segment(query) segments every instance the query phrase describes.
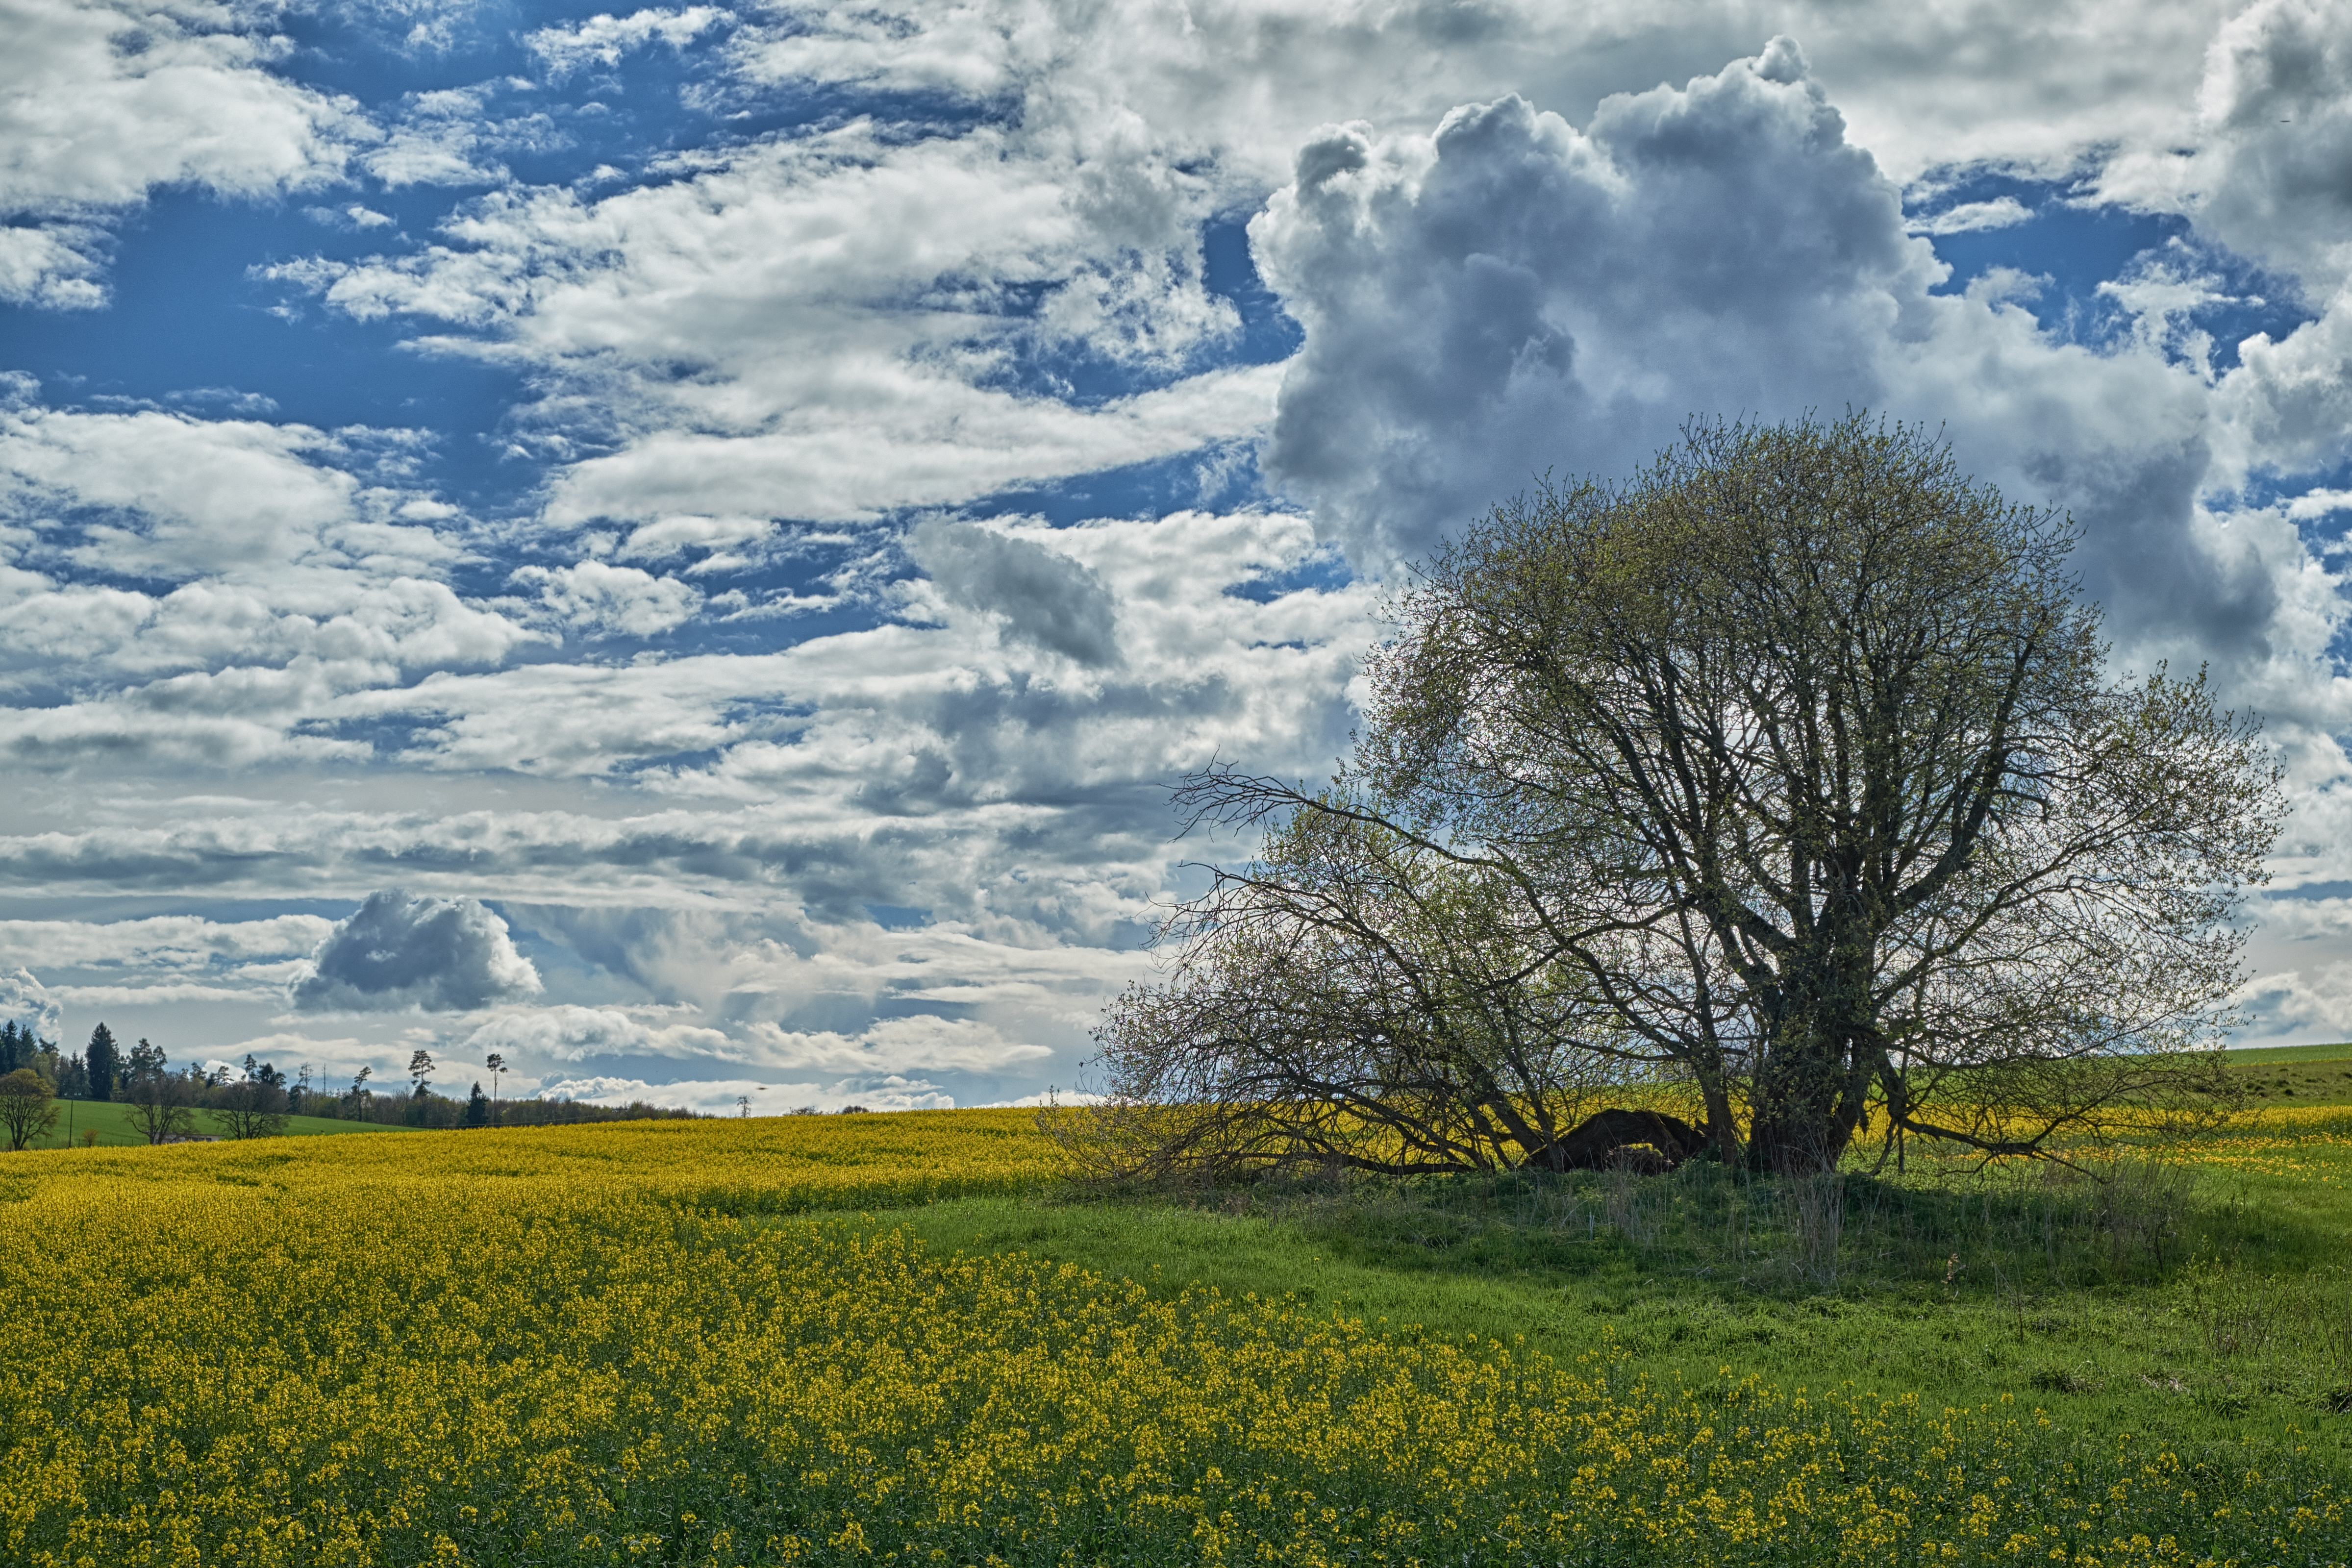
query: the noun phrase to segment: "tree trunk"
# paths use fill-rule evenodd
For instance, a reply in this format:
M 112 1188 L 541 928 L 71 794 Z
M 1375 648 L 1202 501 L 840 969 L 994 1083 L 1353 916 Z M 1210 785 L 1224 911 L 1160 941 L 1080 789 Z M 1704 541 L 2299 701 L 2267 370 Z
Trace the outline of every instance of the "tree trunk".
M 1826 1028 L 1818 1015 L 1800 1014 L 1767 1040 L 1754 1080 L 1748 1158 L 1751 1168 L 1785 1175 L 1809 1175 L 1833 1168 L 1853 1138 L 1859 1118 L 1859 1099 L 1851 1093 L 1851 1030 Z

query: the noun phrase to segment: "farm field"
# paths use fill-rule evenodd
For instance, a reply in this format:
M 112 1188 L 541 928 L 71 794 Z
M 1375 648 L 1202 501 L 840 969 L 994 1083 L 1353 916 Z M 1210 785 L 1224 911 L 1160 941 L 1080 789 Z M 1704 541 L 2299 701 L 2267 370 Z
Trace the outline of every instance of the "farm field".
M 0 1162 L 0 1203 L 19 1239 L 0 1268 L 0 1554 L 24 1563 L 2330 1563 L 2352 1561 L 2352 1109 L 2314 1091 L 2266 1102 L 2183 1164 L 2125 1163 L 2107 1185 L 2032 1173 L 1967 1183 L 1948 1171 L 1801 1188 L 1694 1167 L 1671 1177 L 1509 1178 L 1200 1193 L 1188 1203 L 1079 1197 L 1026 1111 L 667 1123 L 27 1153 Z M 2298 1087 L 2334 1057 L 2244 1059 L 2238 1070 Z
M 95 1147 L 146 1146 L 147 1140 L 133 1123 L 130 1106 L 105 1101 L 57 1101 L 59 1114 L 56 1128 L 35 1146 L 59 1149 L 82 1146 L 85 1134 L 96 1133 Z M 289 1116 L 285 1133 L 297 1136 L 351 1134 L 383 1131 L 404 1132 L 410 1129 L 326 1117 Z M 196 1131 L 206 1135 L 216 1132 L 211 1118 L 199 1112 L 195 1119 Z

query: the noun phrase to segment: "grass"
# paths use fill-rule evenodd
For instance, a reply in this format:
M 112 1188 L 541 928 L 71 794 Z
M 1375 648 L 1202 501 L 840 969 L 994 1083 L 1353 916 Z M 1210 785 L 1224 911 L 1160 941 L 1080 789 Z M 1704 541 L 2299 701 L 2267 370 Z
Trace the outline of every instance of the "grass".
M 2224 1052 L 2224 1061 L 2232 1077 L 2257 1102 L 2292 1099 L 2317 1103 L 2352 1103 L 2352 1044 L 2326 1044 L 2294 1047 L 2254 1049 Z
M 95 1132 L 94 1147 L 144 1145 L 148 1141 L 133 1122 L 131 1107 L 118 1103 L 78 1100 L 59 1100 L 58 1124 L 51 1134 L 33 1145 L 37 1148 L 60 1148 L 84 1145 L 86 1134 Z M 303 1135 L 412 1131 L 405 1127 L 310 1116 L 289 1117 L 286 1130 L 289 1135 Z M 213 1119 L 199 1110 L 195 1114 L 195 1130 L 202 1134 L 218 1134 Z
M 2352 1468 L 2352 1118 L 2272 1139 L 2221 1139 L 2186 1163 L 2119 1162 L 2104 1184 L 2048 1166 L 1969 1176 L 1951 1166 L 1891 1182 L 1851 1173 L 1824 1184 L 1748 1179 L 1701 1164 L 1665 1177 L 1504 1176 L 1255 1186 L 1170 1198 L 1042 1197 L 956 1200 L 872 1217 L 877 1228 L 907 1228 L 944 1250 L 1027 1253 L 1136 1281 L 1169 1297 L 1197 1282 L 1237 1295 L 1286 1296 L 1411 1334 L 1496 1337 L 1569 1360 L 1608 1332 L 1650 1375 L 1700 1384 L 1727 1368 L 1791 1386 L 1843 1386 L 1964 1407 L 2011 1400 L 2078 1433 L 2136 1432 L 2178 1444 L 2294 1448 Z M 2232 1054 L 2255 1108 L 2352 1104 L 2352 1045 Z

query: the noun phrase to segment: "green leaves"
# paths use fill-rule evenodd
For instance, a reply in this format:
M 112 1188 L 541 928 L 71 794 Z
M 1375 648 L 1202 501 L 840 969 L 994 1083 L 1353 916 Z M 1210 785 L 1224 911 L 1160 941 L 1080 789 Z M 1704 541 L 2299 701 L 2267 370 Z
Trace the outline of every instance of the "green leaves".
M 2096 1135 L 2103 1107 L 2147 1092 L 2147 1064 L 2214 1038 L 2239 973 L 2230 915 L 2280 823 L 2279 781 L 2251 722 L 2218 710 L 2203 680 L 2111 680 L 2095 609 L 2077 598 L 2068 519 L 2009 502 L 1961 473 L 1939 438 L 1855 413 L 1831 423 L 1691 426 L 1682 444 L 1625 484 L 1540 485 L 1449 544 L 1395 609 L 1395 636 L 1369 658 L 1366 728 L 1339 791 L 1316 796 L 1224 772 L 1196 776 L 1181 794 L 1192 819 L 1275 826 L 1263 860 L 1178 919 L 1178 987 L 1202 1001 L 1233 984 L 1267 994 L 1267 967 L 1237 961 L 1244 930 L 1269 955 L 1320 949 L 1339 929 L 1405 972 L 1479 974 L 1476 984 L 1423 987 L 1507 1015 L 1538 986 L 1580 998 L 1586 1013 L 1560 1040 L 1594 1064 L 1664 1063 L 1697 1085 L 1718 1145 L 1793 1172 L 1835 1164 L 1875 1103 L 1882 1125 L 1999 1153 L 2043 1152 L 2056 1136 Z M 1360 1000 L 1329 956 L 1298 977 L 1331 1030 Z M 2003 1073 L 1999 1123 L 1933 1116 L 1943 1085 L 1965 1080 L 1979 1093 Z M 1257 1059 L 1280 1062 L 1310 1051 L 1295 1020 L 1265 1014 L 1243 1031 Z M 1488 945 L 1508 963 L 1465 964 Z

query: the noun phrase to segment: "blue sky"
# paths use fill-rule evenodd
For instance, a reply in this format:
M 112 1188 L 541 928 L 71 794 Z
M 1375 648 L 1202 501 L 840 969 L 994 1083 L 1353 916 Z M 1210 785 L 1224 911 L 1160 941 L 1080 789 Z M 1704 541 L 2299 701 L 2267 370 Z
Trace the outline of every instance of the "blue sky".
M 1198 846 L 1170 843 L 1163 784 L 1213 756 L 1314 778 L 1347 742 L 1351 670 L 1403 565 L 1538 471 L 1623 473 L 1689 417 L 1869 406 L 1943 425 L 1968 464 L 2015 497 L 2072 509 L 2123 667 L 2202 663 L 2267 720 L 2297 800 L 2251 948 L 2250 1036 L 2338 1039 L 2352 1030 L 2342 532 L 2352 486 L 2352 16 L 2318 4 L 1981 6 L 1217 4 L 589 6 L 0 0 L 13 48 L 0 68 L 0 736 L 13 775 L 0 848 L 0 1003 L 73 1042 L 99 1020 L 188 1061 L 257 1054 L 336 1080 L 432 1049 L 459 1084 L 496 1049 L 527 1091 L 722 1104 L 982 1104 L 1076 1084 L 1102 1000 L 1150 969 L 1139 943 Z

